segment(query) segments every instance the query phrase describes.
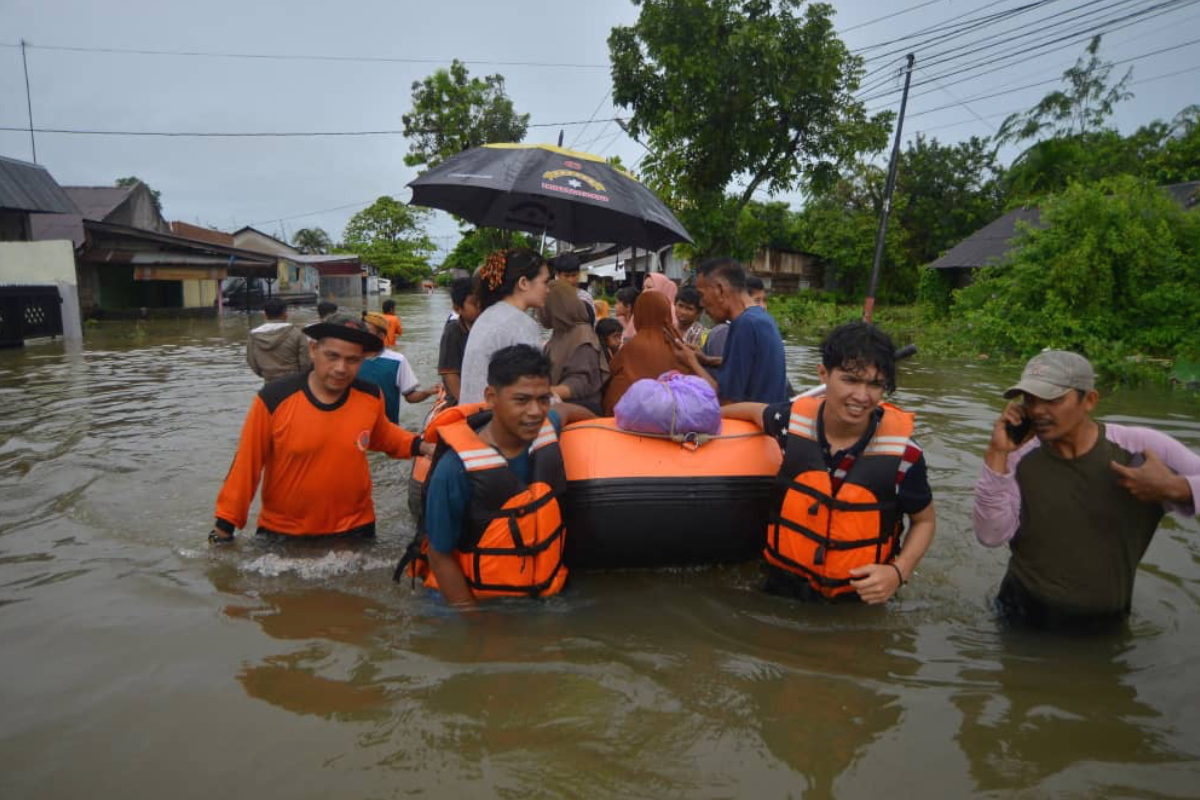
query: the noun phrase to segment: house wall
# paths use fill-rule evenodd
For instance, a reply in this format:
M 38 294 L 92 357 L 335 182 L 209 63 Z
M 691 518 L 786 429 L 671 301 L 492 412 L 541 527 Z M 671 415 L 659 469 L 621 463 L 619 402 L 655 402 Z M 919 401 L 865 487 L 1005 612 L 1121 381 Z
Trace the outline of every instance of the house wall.
M 183 286 L 183 307 L 188 308 L 200 308 L 213 306 L 216 300 L 219 281 L 213 280 L 187 280 L 181 282 Z
M 57 287 L 62 302 L 63 338 L 77 341 L 82 339 L 82 330 L 75 263 L 74 248 L 69 240 L 37 242 L 0 242 L 0 284 L 15 285 L 52 285 Z
M 273 238 L 252 230 L 240 232 L 234 235 L 234 245 L 239 248 L 261 253 L 277 255 L 297 255 L 299 251 Z
M 110 223 L 118 224 L 165 233 L 171 233 L 170 228 L 154 205 L 153 198 L 149 191 L 144 185 L 140 185 L 131 192 L 129 198 L 112 211 L 103 221 Z

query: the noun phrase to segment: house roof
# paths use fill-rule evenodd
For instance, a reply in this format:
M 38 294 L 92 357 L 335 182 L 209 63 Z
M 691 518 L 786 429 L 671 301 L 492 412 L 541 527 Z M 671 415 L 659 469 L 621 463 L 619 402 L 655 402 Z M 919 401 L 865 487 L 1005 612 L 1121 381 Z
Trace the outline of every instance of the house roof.
M 1184 208 L 1188 210 L 1195 208 L 1200 205 L 1200 181 L 1189 182 L 1163 186 L 1163 190 L 1170 194 L 1173 199 Z
M 128 198 L 135 186 L 121 187 L 93 186 L 84 187 L 78 186 L 63 187 L 85 220 L 89 220 L 102 222 Z
M 1016 236 L 1018 223 L 1023 222 L 1036 227 L 1042 227 L 1040 220 L 1040 212 L 1035 208 L 1022 208 L 1007 213 L 965 239 L 928 266 L 933 269 L 976 268 L 991 265 L 1003 259 L 1010 249 L 1010 242 Z
M 170 226 L 171 232 L 175 235 L 201 241 L 233 247 L 235 246 L 233 236 L 225 232 L 179 221 L 171 221 Z
M 27 212 L 76 213 L 76 208 L 68 194 L 58 185 L 46 169 L 40 165 L 0 156 L 0 208 Z
M 256 234 L 264 238 L 275 242 L 285 247 L 294 254 L 299 252 L 293 245 L 252 226 L 244 226 L 230 234 L 235 237 L 245 233 L 251 233 Z

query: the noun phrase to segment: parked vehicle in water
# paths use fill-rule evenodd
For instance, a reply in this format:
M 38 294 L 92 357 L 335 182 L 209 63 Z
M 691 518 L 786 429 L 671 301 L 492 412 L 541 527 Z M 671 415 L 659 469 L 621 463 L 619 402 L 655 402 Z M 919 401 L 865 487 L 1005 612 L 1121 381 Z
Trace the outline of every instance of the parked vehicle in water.
M 259 278 L 248 279 L 241 277 L 226 278 L 222 285 L 223 302 L 226 307 L 242 309 L 259 309 L 267 297 L 276 296 L 289 305 L 314 305 L 317 301 L 316 292 L 308 291 L 285 292 L 272 291 L 266 280 Z

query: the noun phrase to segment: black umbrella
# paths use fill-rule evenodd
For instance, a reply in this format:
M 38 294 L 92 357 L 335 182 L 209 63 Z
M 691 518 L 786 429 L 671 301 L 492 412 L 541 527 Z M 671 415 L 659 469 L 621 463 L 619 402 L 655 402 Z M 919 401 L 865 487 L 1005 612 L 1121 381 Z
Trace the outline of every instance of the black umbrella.
M 495 143 L 472 149 L 451 157 L 408 184 L 413 191 L 412 204 L 449 211 L 477 226 L 519 230 L 574 243 L 613 242 L 655 250 L 677 242 L 692 242 L 688 233 L 656 195 L 627 173 L 593 155 L 548 145 Z

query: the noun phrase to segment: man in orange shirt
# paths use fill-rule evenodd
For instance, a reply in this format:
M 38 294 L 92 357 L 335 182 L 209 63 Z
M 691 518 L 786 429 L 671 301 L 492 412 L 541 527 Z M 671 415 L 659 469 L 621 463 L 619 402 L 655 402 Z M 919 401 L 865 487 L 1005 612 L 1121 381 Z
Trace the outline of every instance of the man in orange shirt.
M 398 337 L 402 334 L 402 324 L 395 312 L 395 300 L 388 299 L 383 302 L 382 307 L 382 314 L 386 319 L 389 327 L 383 340 L 383 344 L 388 347 L 394 346 Z
M 306 327 L 313 370 L 267 383 L 257 395 L 247 416 L 235 458 L 217 499 L 214 528 L 208 538 L 213 542 L 231 542 L 235 529 L 246 526 L 249 507 L 262 479 L 262 506 L 257 522 L 257 532 L 299 537 L 330 536 L 374 537 L 375 527 L 371 479 L 367 457 L 368 450 L 382 451 L 395 458 L 410 458 L 434 447 L 388 421 L 379 387 L 356 379 L 365 355 L 382 351 L 383 344 L 362 321 L 346 315 L 337 315 Z

